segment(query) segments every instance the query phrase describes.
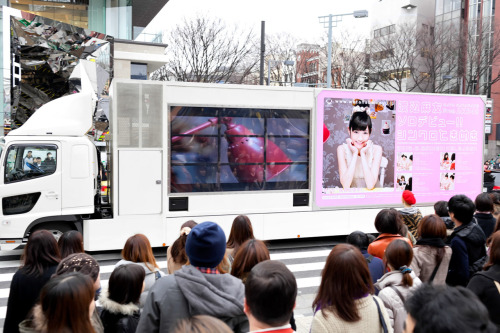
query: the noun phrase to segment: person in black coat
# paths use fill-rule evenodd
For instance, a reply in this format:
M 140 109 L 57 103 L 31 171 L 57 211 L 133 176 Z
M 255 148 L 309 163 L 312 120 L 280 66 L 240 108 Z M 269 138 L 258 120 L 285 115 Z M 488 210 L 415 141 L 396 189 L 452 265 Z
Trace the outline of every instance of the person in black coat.
M 476 212 L 474 216 L 477 222 L 482 229 L 487 239 L 491 234 L 492 234 L 497 220 L 493 215 L 494 207 L 493 199 L 491 197 L 488 193 L 481 193 L 476 197 L 475 202 L 476 208 Z
M 486 238 L 483 231 L 478 224 L 474 222 L 473 218 L 475 206 L 471 199 L 464 195 L 454 195 L 448 202 L 448 208 L 450 217 L 456 226 L 447 241 L 452 250 L 452 254 L 446 279 L 446 283 L 452 286 L 460 285 L 465 287 L 469 281 L 471 275 L 478 271 L 480 266 L 484 264 L 486 253 Z
M 105 333 L 135 333 L 140 317 L 139 300 L 144 287 L 145 272 L 143 268 L 136 264 L 125 265 L 119 266 L 112 272 L 109 280 L 108 291 L 102 292 L 99 299 L 102 307 L 100 317 L 103 324 Z
M 15 333 L 19 332 L 19 325 L 28 315 L 38 299 L 42 288 L 55 272 L 60 260 L 59 249 L 56 241 L 51 232 L 44 230 L 40 230 L 31 234 L 25 247 L 23 255 L 23 265 L 14 275 L 11 283 L 9 296 L 7 304 L 7 310 L 4 325 L 4 333 Z
M 484 271 L 476 273 L 471 279 L 467 287 L 475 293 L 487 308 L 489 312 L 490 318 L 498 327 L 500 330 L 500 231 L 496 231 L 491 237 L 490 250 L 490 255 L 489 260 L 484 267 Z

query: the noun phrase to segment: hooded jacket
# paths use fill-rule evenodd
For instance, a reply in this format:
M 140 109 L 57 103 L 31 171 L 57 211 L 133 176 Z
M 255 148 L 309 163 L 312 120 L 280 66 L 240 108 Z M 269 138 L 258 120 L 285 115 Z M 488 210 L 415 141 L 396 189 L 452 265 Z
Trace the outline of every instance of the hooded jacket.
M 170 332 L 174 330 L 178 320 L 196 315 L 208 315 L 221 319 L 235 332 L 249 332 L 248 320 L 243 311 L 244 285 L 239 279 L 228 274 L 204 274 L 191 265 L 186 265 L 174 273 L 158 280 L 151 289 L 140 319 L 136 332 Z
M 452 251 L 446 283 L 453 286 L 461 285 L 462 286 L 466 286 L 470 277 L 469 267 L 473 265 L 478 260 L 486 255 L 486 248 L 485 246 L 486 238 L 480 226 L 473 222 L 469 222 L 454 229 L 448 240 Z
M 393 271 L 387 273 L 375 283 L 375 287 L 380 290 L 378 296 L 383 302 L 387 310 L 390 320 L 390 321 L 395 333 L 403 333 L 403 325 L 406 319 L 406 311 L 404 307 L 404 303 L 411 293 L 422 284 L 419 278 L 413 272 L 409 273 L 413 280 L 413 285 L 410 287 L 405 287 L 401 285 L 403 274 L 399 271 Z M 390 287 L 392 286 L 400 292 L 404 299 L 401 299 L 397 292 Z
M 410 207 L 399 210 L 403 223 L 407 226 L 410 233 L 416 238 L 417 236 L 417 232 L 418 226 L 423 217 L 422 214 L 419 209 L 418 209 L 414 207 Z
M 135 333 L 140 317 L 140 311 L 139 306 L 133 303 L 125 304 L 121 304 L 110 299 L 108 291 L 103 291 L 99 298 L 100 304 L 102 308 L 100 316 L 105 332 L 126 333 Z
M 151 266 L 151 264 L 147 265 L 142 262 L 134 262 L 121 259 L 117 264 L 116 262 L 115 268 L 122 265 L 135 264 L 140 266 L 144 268 L 145 274 L 145 285 L 144 290 L 141 294 L 139 306 L 142 308 L 146 300 L 150 289 L 156 281 L 158 275 L 158 279 L 159 278 L 167 275 L 154 266 L 152 271 L 148 266 Z

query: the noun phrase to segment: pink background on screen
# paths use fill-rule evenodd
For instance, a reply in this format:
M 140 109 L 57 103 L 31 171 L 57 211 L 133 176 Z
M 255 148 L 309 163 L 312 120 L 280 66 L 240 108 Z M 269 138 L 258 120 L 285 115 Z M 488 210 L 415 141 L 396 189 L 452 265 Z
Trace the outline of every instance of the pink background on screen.
M 316 125 L 316 157 L 315 202 L 318 207 L 333 207 L 387 205 L 401 204 L 401 189 L 390 192 L 379 192 L 364 190 L 353 190 L 330 194 L 322 194 L 323 160 L 323 144 L 324 98 L 335 98 L 390 100 L 396 101 L 395 138 L 395 154 L 413 152 L 413 171 L 394 171 L 396 179 L 398 173 L 412 174 L 413 182 L 413 190 L 418 204 L 431 203 L 441 200 L 447 200 L 455 194 L 464 194 L 473 199 L 482 191 L 482 164 L 484 132 L 484 103 L 480 96 L 459 96 L 424 94 L 386 93 L 355 91 L 341 91 L 323 90 L 316 99 L 317 120 Z M 445 152 L 456 154 L 456 171 L 446 171 L 440 169 L 440 156 Z M 440 185 L 441 173 L 455 174 L 455 183 L 454 190 L 441 190 Z

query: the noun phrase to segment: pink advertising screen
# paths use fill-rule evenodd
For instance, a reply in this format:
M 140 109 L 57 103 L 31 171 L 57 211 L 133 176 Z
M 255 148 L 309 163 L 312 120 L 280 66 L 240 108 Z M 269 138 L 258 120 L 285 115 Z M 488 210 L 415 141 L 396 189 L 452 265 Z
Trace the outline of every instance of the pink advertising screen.
M 403 190 L 411 190 L 415 195 L 418 204 L 447 200 L 455 194 L 464 194 L 474 199 L 482 190 L 482 157 L 484 133 L 484 103 L 480 96 L 452 96 L 421 94 L 384 93 L 353 91 L 325 91 L 320 92 L 317 98 L 317 152 L 315 201 L 318 207 L 331 207 L 392 205 L 400 203 Z

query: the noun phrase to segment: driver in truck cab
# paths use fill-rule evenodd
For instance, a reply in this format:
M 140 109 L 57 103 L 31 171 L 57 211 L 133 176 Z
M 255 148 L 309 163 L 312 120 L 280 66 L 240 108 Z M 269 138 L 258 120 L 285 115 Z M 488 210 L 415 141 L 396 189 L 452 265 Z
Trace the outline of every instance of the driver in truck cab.
M 29 171 L 32 169 L 27 165 L 29 164 L 27 163 L 32 164 L 34 163 L 34 159 L 32 155 L 32 151 L 28 151 L 27 155 L 24 157 L 23 162 L 23 170 L 25 171 Z

